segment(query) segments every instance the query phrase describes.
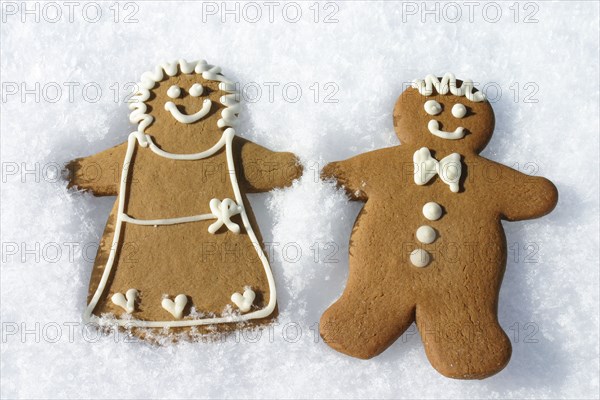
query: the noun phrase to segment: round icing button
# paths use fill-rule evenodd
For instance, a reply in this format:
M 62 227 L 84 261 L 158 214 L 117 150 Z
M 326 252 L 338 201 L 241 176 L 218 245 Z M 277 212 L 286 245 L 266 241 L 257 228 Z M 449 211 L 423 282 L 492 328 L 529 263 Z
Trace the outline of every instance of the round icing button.
M 440 218 L 442 214 L 442 210 L 440 205 L 434 202 L 427 202 L 423 207 L 423 215 L 428 219 L 434 221 L 432 220 L 437 220 Z
M 430 255 L 426 250 L 420 249 L 416 249 L 411 252 L 410 256 L 410 260 L 413 265 L 420 268 L 428 265 L 430 261 Z
M 180 97 L 181 93 L 181 91 L 180 87 L 176 85 L 173 85 L 168 89 L 167 94 L 169 97 L 174 99 Z
M 425 244 L 430 244 L 434 242 L 436 238 L 436 232 L 432 227 L 425 225 L 420 227 L 419 227 L 416 232 L 416 236 L 419 241 Z
M 451 110 L 452 115 L 456 118 L 463 118 L 466 114 L 466 107 L 462 104 L 459 103 L 454 105 Z
M 202 95 L 203 93 L 203 87 L 201 84 L 197 83 L 196 83 L 194 84 L 193 84 L 189 91 L 189 94 L 194 97 L 198 97 Z
M 439 114 L 442 110 L 441 106 L 437 101 L 433 100 L 429 100 L 425 102 L 424 107 L 425 111 L 429 114 L 431 115 L 435 115 Z

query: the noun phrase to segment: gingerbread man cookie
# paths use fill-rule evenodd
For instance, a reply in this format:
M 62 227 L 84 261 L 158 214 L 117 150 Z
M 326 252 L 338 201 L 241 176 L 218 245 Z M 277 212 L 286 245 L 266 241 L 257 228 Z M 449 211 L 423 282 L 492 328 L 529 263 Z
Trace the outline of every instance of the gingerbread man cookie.
M 113 316 L 119 326 L 139 328 L 184 328 L 272 318 L 276 313 L 276 290 L 269 262 L 263 251 L 262 239 L 246 194 L 290 185 L 302 172 L 294 154 L 274 152 L 237 136 L 235 130 L 240 108 L 236 85 L 223 76 L 220 68 L 206 63 L 180 61 L 164 63 L 143 74 L 138 93 L 132 100 L 130 120 L 138 126 L 125 143 L 91 156 L 74 160 L 68 165 L 70 186 L 90 191 L 97 196 L 117 196 L 100 243 L 89 286 L 88 304 L 84 314 L 85 321 L 100 321 L 103 316 Z
M 430 75 L 423 80 L 417 80 L 399 97 L 394 110 L 394 127 L 402 145 L 361 154 L 347 160 L 328 164 L 323 171 L 323 177 L 335 179 L 354 198 L 366 203 L 355 223 L 350 242 L 349 277 L 343 295 L 322 315 L 320 329 L 322 337 L 334 349 L 352 356 L 367 359 L 385 351 L 415 320 L 431 364 L 445 376 L 464 379 L 485 378 L 503 369 L 511 356 L 511 345 L 497 318 L 498 297 L 507 259 L 506 239 L 500 220 L 515 221 L 540 217 L 550 212 L 558 202 L 557 188 L 546 178 L 529 176 L 479 156 L 491 137 L 494 127 L 494 115 L 491 105 L 469 80 L 459 81 L 452 73 L 440 78 Z

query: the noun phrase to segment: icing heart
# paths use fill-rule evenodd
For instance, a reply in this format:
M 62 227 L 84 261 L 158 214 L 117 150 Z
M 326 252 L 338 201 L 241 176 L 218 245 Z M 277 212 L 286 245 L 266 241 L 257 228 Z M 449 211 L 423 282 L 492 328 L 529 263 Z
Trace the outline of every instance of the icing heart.
M 234 293 L 231 297 L 231 301 L 239 308 L 241 312 L 248 312 L 250 309 L 256 297 L 255 292 L 250 289 L 246 289 L 242 296 L 239 292 Z
M 181 319 L 183 311 L 187 303 L 187 296 L 183 294 L 180 294 L 176 296 L 174 301 L 167 298 L 164 298 L 161 303 L 162 307 L 171 314 L 177 319 Z
M 132 288 L 126 292 L 125 296 L 121 293 L 116 293 L 111 297 L 111 301 L 116 305 L 122 307 L 130 315 L 135 309 L 135 300 L 138 294 L 137 290 Z

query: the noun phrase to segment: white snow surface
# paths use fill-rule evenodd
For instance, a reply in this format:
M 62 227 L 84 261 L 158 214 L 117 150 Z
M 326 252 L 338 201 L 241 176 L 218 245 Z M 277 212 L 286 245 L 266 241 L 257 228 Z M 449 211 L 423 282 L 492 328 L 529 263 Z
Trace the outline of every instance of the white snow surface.
M 27 3 L 31 13 L 25 13 L 21 2 L 2 2 L 1 49 L 2 266 L 1 271 L 1 398 L 10 398 L 438 398 L 595 398 L 599 390 L 599 277 L 598 266 L 599 164 L 598 5 L 596 1 L 505 3 L 454 4 L 410 2 L 248 3 L 139 1 L 126 3 Z M 183 343 L 161 346 L 129 341 L 121 335 L 99 336 L 81 325 L 95 249 L 114 199 L 67 191 L 64 180 L 56 178 L 57 167 L 76 157 L 92 154 L 124 141 L 132 129 L 124 99 L 141 74 L 161 61 L 179 58 L 200 59 L 222 66 L 224 73 L 247 89 L 239 134 L 272 149 L 294 151 L 305 165 L 305 175 L 290 188 L 250 197 L 266 242 L 273 243 L 272 266 L 278 287 L 280 315 L 276 325 L 262 331 L 230 336 L 217 343 Z M 472 78 L 493 99 L 497 120 L 495 135 L 483 154 L 491 159 L 550 178 L 559 188 L 560 200 L 555 212 L 539 220 L 504 224 L 510 249 L 505 279 L 500 296 L 499 319 L 513 342 L 513 359 L 501 373 L 480 382 L 445 379 L 430 366 L 414 327 L 380 356 L 367 361 L 350 358 L 330 349 L 315 333 L 320 314 L 341 294 L 347 275 L 349 234 L 361 204 L 350 201 L 330 184 L 316 180 L 320 164 L 399 143 L 392 126 L 392 111 L 396 99 L 410 80 L 451 71 L 459 78 Z

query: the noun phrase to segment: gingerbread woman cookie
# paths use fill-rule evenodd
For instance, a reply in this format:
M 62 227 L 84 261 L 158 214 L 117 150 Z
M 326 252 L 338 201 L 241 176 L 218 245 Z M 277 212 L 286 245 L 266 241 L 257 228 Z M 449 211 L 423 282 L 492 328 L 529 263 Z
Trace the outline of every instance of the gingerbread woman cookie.
M 354 198 L 366 203 L 355 223 L 350 242 L 349 277 L 343 295 L 322 315 L 320 329 L 322 337 L 334 349 L 352 356 L 367 359 L 385 351 L 415 320 L 431 364 L 444 376 L 466 379 L 485 378 L 503 369 L 511 356 L 511 345 L 497 318 L 498 297 L 507 259 L 506 242 L 501 220 L 516 221 L 540 217 L 550 212 L 558 202 L 557 188 L 546 178 L 529 176 L 479 156 L 491 137 L 494 127 L 494 115 L 491 105 L 469 80 L 459 81 L 452 73 L 440 78 L 430 75 L 423 80 L 416 80 L 398 99 L 393 113 L 394 127 L 402 145 L 365 153 L 344 161 L 330 163 L 323 169 L 323 177 L 335 179 Z
M 130 121 L 139 125 L 125 143 L 91 156 L 74 160 L 68 165 L 70 186 L 90 191 L 97 196 L 117 196 L 100 243 L 89 286 L 88 303 L 83 320 L 100 322 L 102 316 L 113 316 L 119 326 L 139 328 L 179 328 L 184 331 L 196 326 L 269 319 L 276 315 L 276 290 L 269 262 L 263 251 L 262 239 L 246 194 L 290 185 L 302 172 L 294 154 L 274 152 L 237 136 L 234 130 L 240 110 L 236 85 L 223 76 L 220 68 L 206 63 L 206 61 L 164 63 L 143 74 L 136 96 L 132 99 Z

